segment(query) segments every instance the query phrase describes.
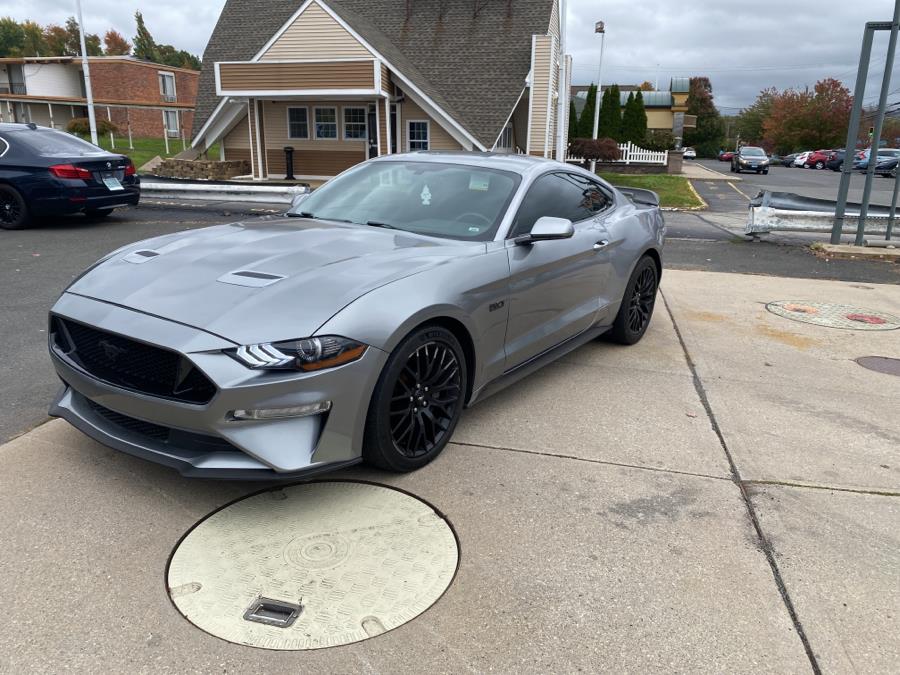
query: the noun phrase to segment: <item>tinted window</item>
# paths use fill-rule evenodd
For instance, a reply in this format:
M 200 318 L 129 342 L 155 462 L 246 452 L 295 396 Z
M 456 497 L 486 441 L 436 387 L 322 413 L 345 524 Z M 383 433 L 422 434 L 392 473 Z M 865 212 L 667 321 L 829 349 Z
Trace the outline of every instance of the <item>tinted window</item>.
M 761 148 L 753 147 L 746 147 L 741 149 L 740 154 L 745 156 L 762 157 L 766 156 L 765 152 Z
M 361 165 L 320 188 L 301 204 L 298 210 L 317 218 L 346 221 L 359 224 L 378 222 L 398 229 L 439 237 L 484 241 L 492 239 L 520 182 L 520 177 L 514 173 L 465 165 L 422 162 L 383 161 Z
M 508 236 L 514 237 L 529 233 L 538 219 L 546 216 L 564 218 L 576 222 L 590 218 L 608 207 L 610 203 L 609 197 L 596 183 L 575 174 L 561 173 L 544 175 L 534 182 L 523 200 Z
M 40 155 L 45 156 L 75 157 L 108 154 L 104 150 L 71 134 L 49 129 L 24 129 L 9 133 L 9 139 L 11 143 L 17 143 Z

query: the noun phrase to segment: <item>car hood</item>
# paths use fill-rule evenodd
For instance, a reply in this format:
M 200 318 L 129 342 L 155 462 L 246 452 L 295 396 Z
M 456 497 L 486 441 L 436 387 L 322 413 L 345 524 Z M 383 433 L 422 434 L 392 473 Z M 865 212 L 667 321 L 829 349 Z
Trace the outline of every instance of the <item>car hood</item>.
M 345 306 L 378 287 L 462 257 L 484 254 L 485 243 L 437 239 L 397 231 L 291 218 L 249 224 L 237 223 L 149 239 L 118 250 L 71 285 L 68 292 L 115 304 L 205 330 L 239 344 L 295 339 L 309 336 Z

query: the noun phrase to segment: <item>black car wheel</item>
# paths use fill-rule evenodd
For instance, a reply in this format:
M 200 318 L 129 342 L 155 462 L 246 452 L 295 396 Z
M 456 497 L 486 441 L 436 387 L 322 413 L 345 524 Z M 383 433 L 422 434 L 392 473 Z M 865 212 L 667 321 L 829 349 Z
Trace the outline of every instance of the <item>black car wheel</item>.
M 96 209 L 86 210 L 85 215 L 90 218 L 104 218 L 108 216 L 113 212 L 114 208 L 104 208 L 102 209 Z
M 768 170 L 764 170 L 762 173 L 765 175 L 768 175 L 769 171 Z
M 30 218 L 27 205 L 18 191 L 11 187 L 4 185 L 0 185 L 0 228 L 13 230 L 26 228 L 30 223 Z
M 415 470 L 427 464 L 439 455 L 449 441 L 462 413 L 467 383 L 466 361 L 460 343 L 450 331 L 438 326 L 427 326 L 414 331 L 391 354 L 378 381 L 369 407 L 364 440 L 363 457 L 369 463 L 383 469 L 403 472 Z
M 629 280 L 625 293 L 610 334 L 611 338 L 616 342 L 626 345 L 632 345 L 640 341 L 649 326 L 655 305 L 658 283 L 658 273 L 655 261 L 648 256 L 644 256 L 637 264 Z

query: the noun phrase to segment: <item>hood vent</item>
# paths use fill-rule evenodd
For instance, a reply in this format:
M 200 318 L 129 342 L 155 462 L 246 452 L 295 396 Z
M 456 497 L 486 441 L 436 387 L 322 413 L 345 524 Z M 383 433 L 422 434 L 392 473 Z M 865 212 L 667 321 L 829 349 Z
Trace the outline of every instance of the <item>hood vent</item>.
M 218 278 L 217 281 L 229 284 L 250 287 L 263 287 L 271 285 L 285 278 L 286 276 L 250 270 L 238 270 L 226 274 Z
M 148 250 L 141 250 L 135 251 L 123 257 L 124 261 L 135 264 L 141 264 L 147 262 L 160 255 L 159 251 L 152 250 L 146 249 Z

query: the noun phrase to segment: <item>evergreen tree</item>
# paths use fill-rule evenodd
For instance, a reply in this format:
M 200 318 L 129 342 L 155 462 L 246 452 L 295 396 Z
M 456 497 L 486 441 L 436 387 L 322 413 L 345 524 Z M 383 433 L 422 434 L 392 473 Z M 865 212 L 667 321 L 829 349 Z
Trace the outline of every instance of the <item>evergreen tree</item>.
M 600 112 L 599 132 L 597 137 L 606 138 L 612 138 L 618 141 L 622 141 L 621 95 L 618 85 L 613 85 L 604 92 Z
M 10 17 L 0 18 L 0 57 L 12 57 L 21 56 L 25 43 L 25 34 L 21 25 L 14 19 Z
M 640 137 L 636 137 L 636 128 L 638 121 L 636 118 L 637 111 L 635 107 L 635 98 L 633 92 L 629 92 L 623 112 L 622 119 L 622 142 L 628 142 L 639 143 Z
M 700 157 L 715 157 L 718 149 L 723 146 L 725 134 L 721 117 L 714 103 L 711 84 L 708 77 L 695 77 L 690 79 L 690 87 L 687 102 L 688 114 L 697 116 L 696 128 L 684 130 L 683 145 L 694 147 Z
M 642 92 L 639 90 L 635 96 L 635 106 L 636 112 L 635 116 L 636 120 L 635 125 L 635 136 L 636 138 L 634 142 L 639 143 L 643 143 L 647 137 L 648 131 L 648 120 Z
M 154 62 L 160 62 L 159 51 L 158 47 L 154 39 L 145 25 L 143 17 L 140 11 L 136 11 L 135 15 L 135 19 L 137 26 L 137 33 L 133 40 L 133 53 L 136 58 Z
M 586 102 L 578 121 L 576 138 L 593 138 L 593 124 L 595 111 L 597 92 L 597 85 L 591 84 L 588 91 Z

